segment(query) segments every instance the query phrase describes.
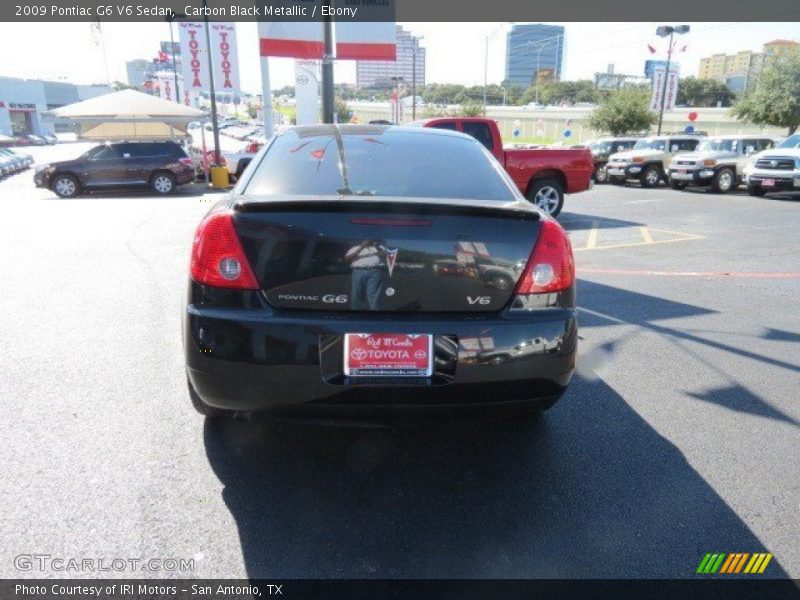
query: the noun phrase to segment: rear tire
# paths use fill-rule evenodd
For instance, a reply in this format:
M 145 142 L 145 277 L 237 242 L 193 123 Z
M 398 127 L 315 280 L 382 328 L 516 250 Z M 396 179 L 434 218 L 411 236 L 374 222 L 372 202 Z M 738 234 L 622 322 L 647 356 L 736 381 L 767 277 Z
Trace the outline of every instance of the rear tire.
M 748 195 L 758 197 L 762 197 L 767 193 L 762 187 L 754 185 L 748 185 L 747 187 Z
M 78 196 L 81 191 L 80 185 L 76 177 L 70 174 L 57 174 L 51 184 L 51 188 L 60 198 L 72 198 Z
M 642 187 L 647 188 L 657 187 L 663 177 L 662 170 L 655 166 L 647 166 L 642 173 L 639 180 Z
M 151 190 L 158 195 L 168 195 L 173 193 L 177 186 L 176 178 L 171 172 L 159 171 L 152 175 L 150 183 Z
M 683 181 L 677 181 L 673 179 L 670 179 L 670 188 L 674 190 L 684 190 L 688 185 L 688 183 Z
M 736 177 L 733 171 L 729 168 L 722 168 L 717 171 L 712 179 L 711 188 L 716 193 L 727 193 L 734 189 L 736 184 Z
M 532 182 L 527 195 L 528 200 L 547 214 L 552 217 L 556 217 L 562 210 L 564 202 L 564 191 L 561 183 L 553 179 L 543 179 Z
M 198 413 L 210 419 L 220 419 L 232 416 L 235 412 L 221 409 L 211 406 L 206 403 L 200 398 L 192 384 L 187 377 L 187 385 L 190 398 L 193 406 Z

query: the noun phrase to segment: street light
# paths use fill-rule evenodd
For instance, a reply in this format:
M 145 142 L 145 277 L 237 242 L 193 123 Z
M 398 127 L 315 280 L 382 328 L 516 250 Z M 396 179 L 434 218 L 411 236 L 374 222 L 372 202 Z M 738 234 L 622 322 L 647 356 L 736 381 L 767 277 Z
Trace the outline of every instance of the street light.
M 485 37 L 484 78 L 483 103 L 484 111 L 484 116 L 486 116 L 487 98 L 488 74 L 488 53 L 489 41 L 503 28 L 505 24 L 501 24 Z
M 419 41 L 424 39 L 424 36 L 412 36 L 412 121 L 416 121 L 416 81 L 417 77 L 416 72 L 416 56 L 418 44 Z
M 178 79 L 176 59 L 175 46 L 173 31 L 173 22 L 177 19 L 187 18 L 184 13 L 176 14 L 172 13 L 165 18 L 168 23 L 170 32 L 170 52 L 172 56 L 172 66 L 174 81 L 174 86 L 176 102 L 180 104 L 180 97 Z
M 669 36 L 668 53 L 660 105 L 660 110 L 657 135 L 661 135 L 666 99 L 667 85 L 669 77 L 671 57 L 673 50 L 673 40 L 674 34 L 684 34 L 690 32 L 690 25 L 685 25 L 667 26 L 659 26 L 655 33 L 660 37 L 665 37 Z
M 400 85 L 404 80 L 404 76 L 393 76 L 389 78 L 395 83 L 395 95 L 396 99 L 395 108 L 395 115 L 393 115 L 395 124 L 400 125 L 401 109 L 400 104 L 401 100 L 400 95 Z

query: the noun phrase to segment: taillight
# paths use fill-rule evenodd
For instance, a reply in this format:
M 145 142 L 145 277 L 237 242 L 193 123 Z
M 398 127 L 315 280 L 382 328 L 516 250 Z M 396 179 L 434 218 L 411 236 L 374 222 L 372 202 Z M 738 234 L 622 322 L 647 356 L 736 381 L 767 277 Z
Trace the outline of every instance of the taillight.
M 253 273 L 234 228 L 231 214 L 226 211 L 209 215 L 201 222 L 196 231 L 193 243 L 191 261 L 191 277 L 198 283 L 216 287 L 240 289 L 258 289 L 259 285 Z
M 179 158 L 179 163 L 180 163 L 186 166 L 193 166 L 193 161 L 191 158 L 187 157 L 185 158 Z
M 571 246 L 567 234 L 557 222 L 550 220 L 542 221 L 538 239 L 516 288 L 516 294 L 534 294 L 559 292 L 572 286 L 574 282 L 574 260 Z

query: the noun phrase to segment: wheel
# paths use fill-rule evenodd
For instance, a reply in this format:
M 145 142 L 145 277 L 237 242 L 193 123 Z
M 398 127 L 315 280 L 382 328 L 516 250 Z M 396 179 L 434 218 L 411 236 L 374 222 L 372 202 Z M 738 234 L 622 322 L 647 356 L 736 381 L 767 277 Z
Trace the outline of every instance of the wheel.
M 76 177 L 70 174 L 61 174 L 56 176 L 51 185 L 52 190 L 61 198 L 71 198 L 77 196 L 80 192 L 80 185 Z
M 755 185 L 750 185 L 750 183 L 747 187 L 748 194 L 752 196 L 762 197 L 767 193 L 762 187 Z
M 657 166 L 649 166 L 645 168 L 640 177 L 640 183 L 642 187 L 649 188 L 657 186 L 662 178 L 662 172 Z
M 528 191 L 527 197 L 531 202 L 548 215 L 555 217 L 559 214 L 563 207 L 564 199 L 564 193 L 562 185 L 558 181 L 551 179 L 544 179 L 533 182 Z
M 156 172 L 151 178 L 150 186 L 153 192 L 159 195 L 167 195 L 172 193 L 176 188 L 176 180 L 174 174 L 167 172 Z
M 193 406 L 198 413 L 212 419 L 224 418 L 232 415 L 234 411 L 229 411 L 211 406 L 207 404 L 200 398 L 189 379 L 187 377 L 187 385 L 190 398 Z
M 687 182 L 683 181 L 679 181 L 672 179 L 670 179 L 670 185 L 671 189 L 676 190 L 682 190 L 686 188 L 688 184 Z
M 736 180 L 734 172 L 729 168 L 726 167 L 718 170 L 712 180 L 711 186 L 713 191 L 717 193 L 727 193 L 735 187 Z
M 606 165 L 601 165 L 596 168 L 595 173 L 595 182 L 598 184 L 603 184 L 608 183 L 609 178 L 607 173 L 607 169 Z
M 609 176 L 608 179 L 609 183 L 620 186 L 625 184 L 625 179 L 621 177 L 611 176 Z

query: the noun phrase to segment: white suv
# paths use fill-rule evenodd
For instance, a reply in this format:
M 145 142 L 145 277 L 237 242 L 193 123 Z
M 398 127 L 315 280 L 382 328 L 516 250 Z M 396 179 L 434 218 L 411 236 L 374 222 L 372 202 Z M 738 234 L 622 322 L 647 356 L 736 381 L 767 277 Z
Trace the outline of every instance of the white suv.
M 745 179 L 749 194 L 753 196 L 762 196 L 769 192 L 792 191 L 800 191 L 800 134 L 796 134 L 789 137 L 774 149 L 760 153 L 745 169 Z

